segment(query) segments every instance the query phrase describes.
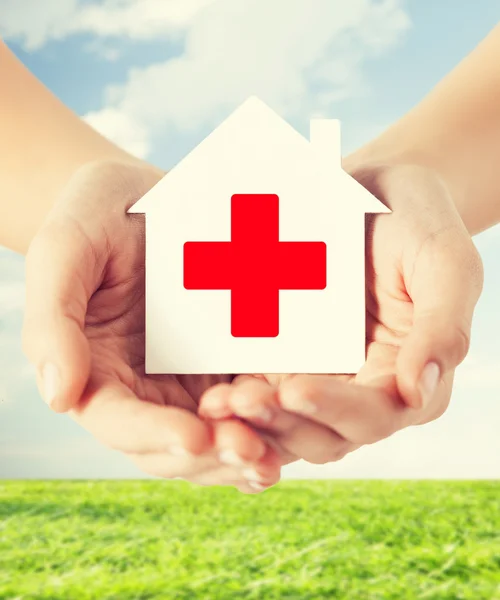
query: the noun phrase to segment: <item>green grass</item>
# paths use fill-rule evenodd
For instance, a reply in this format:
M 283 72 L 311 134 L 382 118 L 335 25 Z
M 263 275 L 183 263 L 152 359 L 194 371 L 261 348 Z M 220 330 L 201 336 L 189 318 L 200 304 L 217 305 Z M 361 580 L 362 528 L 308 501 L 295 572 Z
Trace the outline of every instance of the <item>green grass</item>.
M 500 600 L 500 482 L 287 482 L 259 496 L 244 496 L 229 488 L 199 488 L 180 482 L 142 481 L 130 482 L 0 482 L 0 599 L 88 600 L 215 599 L 297 599 L 407 600 L 411 599 Z

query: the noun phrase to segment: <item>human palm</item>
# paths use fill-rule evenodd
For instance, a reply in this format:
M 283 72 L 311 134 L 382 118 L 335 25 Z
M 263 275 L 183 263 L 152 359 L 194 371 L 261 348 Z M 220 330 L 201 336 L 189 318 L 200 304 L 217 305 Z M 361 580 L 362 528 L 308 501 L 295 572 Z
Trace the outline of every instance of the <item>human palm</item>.
M 390 167 L 364 165 L 353 159 L 345 165 L 347 171 L 393 210 L 391 214 L 368 217 L 366 231 L 366 361 L 359 373 L 351 375 L 272 375 L 236 378 L 231 391 L 226 387 L 224 404 L 210 391 L 202 398 L 201 413 L 208 417 L 226 418 L 231 414 L 242 417 L 279 442 L 282 453 L 287 453 L 287 462 L 300 458 L 319 463 L 334 461 L 362 445 L 378 441 L 405 427 L 433 420 L 444 412 L 450 400 L 454 370 L 467 354 L 473 310 L 482 288 L 481 261 L 446 188 L 434 173 L 423 168 L 411 166 Z
M 113 247 L 109 247 L 106 264 L 101 283 L 88 302 L 85 322 L 84 333 L 88 340 L 92 359 L 92 378 L 124 386 L 140 399 L 160 405 L 176 406 L 197 413 L 199 399 L 205 390 L 222 381 L 229 381 L 229 377 L 221 375 L 145 375 L 145 320 L 144 247 L 143 224 L 139 222 L 132 225 L 120 214 L 119 222 L 106 224 L 112 229 Z M 94 254 L 104 258 L 106 250 L 102 236 L 92 244 Z M 111 232 L 106 233 L 109 240 Z
M 233 484 L 247 492 L 250 484 L 274 483 L 279 477 L 279 464 L 275 453 L 249 428 L 238 421 L 209 425 L 197 416 L 199 399 L 206 390 L 231 379 L 229 375 L 146 375 L 145 368 L 144 218 L 140 215 L 127 215 L 127 209 L 155 184 L 163 174 L 153 169 L 124 165 L 110 164 L 85 167 L 72 180 L 29 249 L 27 260 L 27 302 L 24 333 L 26 354 L 39 369 L 39 383 L 47 401 L 57 410 L 71 409 L 71 415 L 102 442 L 125 453 L 146 472 L 166 477 L 180 477 L 201 483 Z M 259 473 L 250 468 L 259 461 Z
M 318 464 L 338 459 L 361 445 L 386 437 L 402 427 L 436 418 L 446 408 L 450 395 L 454 368 L 467 352 L 471 318 L 482 284 L 481 262 L 445 188 L 432 172 L 412 167 L 393 168 L 361 167 L 353 163 L 348 171 L 392 209 L 392 214 L 369 218 L 367 232 L 367 361 L 356 375 L 240 375 L 230 382 L 228 376 L 146 376 L 144 366 L 144 217 L 127 215 L 125 211 L 163 176 L 156 170 L 125 165 L 92 166 L 82 169 L 72 181 L 32 244 L 27 257 L 27 302 L 24 333 L 26 352 L 39 370 L 39 383 L 46 399 L 57 410 L 71 409 L 72 416 L 102 442 L 127 454 L 143 471 L 165 477 L 180 477 L 202 484 L 231 484 L 246 492 L 262 489 L 279 480 L 279 466 L 302 458 Z

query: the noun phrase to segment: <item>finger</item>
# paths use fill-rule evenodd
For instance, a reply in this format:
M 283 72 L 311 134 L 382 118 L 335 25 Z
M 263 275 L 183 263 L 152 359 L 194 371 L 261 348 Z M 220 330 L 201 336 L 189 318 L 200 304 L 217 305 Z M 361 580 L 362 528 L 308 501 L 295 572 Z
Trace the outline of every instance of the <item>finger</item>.
M 232 414 L 232 410 L 229 401 L 229 397 L 231 393 L 231 388 L 232 384 L 228 383 L 220 383 L 215 385 L 214 385 L 205 391 L 200 398 L 198 413 L 201 418 L 208 419 L 224 419 L 230 417 Z
M 242 471 L 243 480 L 235 483 L 236 487 L 243 493 L 250 494 L 260 493 L 275 485 L 280 481 L 281 473 L 281 462 L 274 449 L 268 446 L 265 453 L 261 458 L 258 463 L 246 468 Z
M 259 455 L 256 461 L 240 459 L 236 464 L 231 460 L 228 465 L 221 461 L 215 448 L 203 454 L 196 455 L 185 452 L 160 452 L 141 454 L 128 454 L 129 458 L 144 472 L 152 476 L 169 479 L 180 478 L 202 485 L 229 485 L 241 488 L 251 488 L 253 492 L 264 489 L 276 483 L 280 479 L 281 465 L 276 453 L 270 448 L 265 448 L 264 453 Z M 227 428 L 227 423 L 214 423 L 214 438 L 217 439 L 223 435 L 223 430 Z M 244 450 L 240 452 L 241 456 L 245 454 Z
M 264 492 L 274 486 L 278 482 L 271 484 L 264 484 L 257 482 L 245 482 L 241 483 L 234 483 L 235 487 L 242 493 L 249 495 L 255 495 Z
M 248 425 L 236 419 L 223 420 L 212 424 L 214 445 L 222 462 L 229 465 L 239 467 L 244 467 L 249 463 L 254 463 L 259 461 L 265 456 L 267 449 L 265 441 Z
M 245 421 L 271 435 L 280 447 L 288 453 L 314 464 L 324 464 L 340 460 L 350 451 L 354 449 L 353 444 L 346 440 L 336 432 L 325 426 L 312 421 L 306 417 L 287 412 L 279 405 L 277 388 L 266 381 L 246 376 L 239 376 L 231 387 L 228 402 L 234 414 L 245 419 Z
M 344 458 L 347 454 L 359 448 L 360 444 L 356 444 L 348 440 L 334 430 L 325 425 L 313 422 L 307 419 L 302 418 L 299 426 L 293 428 L 283 433 L 276 436 L 276 440 L 283 449 L 301 459 L 313 464 L 326 464 L 339 461 Z
M 332 376 L 301 375 L 286 381 L 281 386 L 279 396 L 280 405 L 286 410 L 302 415 L 335 431 L 342 437 L 354 444 L 369 444 L 388 437 L 400 429 L 412 424 L 415 411 L 406 407 L 399 398 L 380 389 L 338 381 Z
M 244 479 L 235 472 L 232 477 L 229 471 L 222 475 L 222 470 L 215 470 L 211 472 L 205 472 L 195 476 L 186 478 L 190 482 L 203 486 L 229 486 L 234 487 L 244 494 L 258 494 L 269 489 L 279 483 L 280 478 L 278 474 L 273 480 L 263 481 L 249 481 Z
M 272 385 L 264 379 L 256 377 L 252 375 L 240 375 L 234 379 L 230 387 L 224 391 L 224 398 L 225 404 L 229 409 L 231 414 L 235 415 L 257 425 L 264 426 L 269 425 L 280 413 L 285 414 L 280 409 L 277 399 L 277 387 Z
M 272 385 L 265 379 L 240 374 L 232 383 L 227 399 L 231 412 L 253 424 L 274 432 L 283 431 L 297 425 L 298 417 L 284 412 L 279 405 L 278 398 L 278 386 Z
M 442 232 L 430 240 L 419 253 L 408 289 L 414 305 L 414 318 L 411 331 L 402 346 L 397 361 L 397 381 L 400 394 L 410 407 L 421 408 L 429 404 L 434 396 L 442 376 L 462 362 L 469 350 L 473 312 L 482 290 L 482 265 L 478 254 L 467 234 L 457 229 Z
M 222 384 L 215 386 L 207 391 L 200 401 L 199 414 L 205 418 L 212 419 L 225 419 L 232 416 L 237 416 L 257 427 L 274 433 L 284 431 L 299 424 L 301 419 L 282 410 L 277 400 L 277 387 L 265 380 L 251 375 L 240 375 L 234 379 L 231 384 Z
M 103 444 L 113 449 L 130 454 L 162 453 L 166 452 L 176 456 L 199 455 L 212 449 L 212 433 L 209 425 L 187 410 L 171 406 L 163 406 L 140 400 L 124 385 L 116 381 L 98 382 L 91 382 L 83 397 L 83 402 L 70 412 L 72 417 Z
M 214 423 L 214 445 L 221 463 L 234 467 L 240 471 L 240 484 L 236 484 L 239 490 L 249 493 L 255 493 L 275 484 L 279 480 L 281 471 L 281 460 L 276 450 L 265 442 L 260 435 L 247 425 L 239 421 L 231 419 L 231 420 Z
M 231 385 L 219 386 L 218 390 L 212 390 L 204 396 L 213 402 L 214 413 L 223 414 L 226 418 L 229 414 L 239 416 L 252 425 L 272 436 L 273 440 L 280 450 L 314 464 L 323 464 L 339 460 L 356 447 L 334 431 L 307 418 L 284 411 L 277 402 L 277 389 L 266 381 L 252 376 L 243 375 L 236 378 Z M 203 414 L 210 413 L 209 401 L 204 407 Z
M 26 305 L 23 332 L 23 348 L 28 358 L 37 369 L 39 387 L 42 396 L 49 406 L 58 412 L 64 412 L 77 403 L 86 385 L 90 369 L 90 349 L 83 330 L 88 299 L 92 293 L 91 285 L 97 266 L 90 247 L 85 238 L 72 228 L 47 226 L 30 247 L 26 259 Z
M 165 479 L 181 479 L 202 486 L 228 486 L 235 487 L 243 493 L 252 494 L 259 493 L 278 483 L 280 478 L 279 470 L 271 474 L 262 474 L 258 471 L 252 474 L 252 479 L 246 479 L 238 468 L 221 465 L 214 456 L 198 457 L 175 457 L 169 454 L 143 454 L 139 455 L 128 455 L 134 464 L 143 472 L 154 477 Z
M 241 466 L 234 467 L 222 462 L 219 457 L 214 444 L 204 454 L 192 454 L 187 451 L 181 451 L 175 446 L 167 452 L 158 452 L 127 455 L 145 472 L 153 476 L 170 479 L 181 478 L 205 485 L 233 485 L 235 480 L 242 481 Z M 212 440 L 215 436 L 214 432 L 219 427 L 217 423 L 213 426 Z
M 228 486 L 235 487 L 240 491 L 247 494 L 255 494 L 264 491 L 280 481 L 280 472 L 279 468 L 271 472 L 267 471 L 260 466 L 253 471 L 251 479 L 246 479 L 240 469 L 235 467 L 221 465 L 215 456 L 210 455 L 195 457 L 175 457 L 170 454 L 132 454 L 128 456 L 141 471 L 151 476 L 166 479 L 181 479 L 202 486 Z
M 281 474 L 280 469 L 276 469 L 272 474 L 268 473 L 263 473 L 261 468 L 251 472 L 249 470 L 247 474 L 253 476 L 250 478 L 246 478 L 234 468 L 231 472 L 227 466 L 228 471 L 221 468 L 210 471 L 203 471 L 191 477 L 188 477 L 187 480 L 198 485 L 207 486 L 219 485 L 236 487 L 241 492 L 247 494 L 258 494 L 274 486 L 279 483 Z
M 245 493 L 258 493 L 275 485 L 280 481 L 280 473 L 279 471 L 271 476 L 267 475 L 267 477 L 259 476 L 258 471 L 254 479 L 247 479 L 235 469 L 231 470 L 230 466 L 225 469 L 221 468 L 202 472 L 186 479 L 199 485 L 208 486 L 218 485 L 233 486 Z
M 262 424 L 262 419 L 257 418 L 254 422 L 250 419 L 245 419 L 245 423 L 231 418 L 237 415 L 231 405 L 230 398 L 232 393 L 241 386 L 244 378 L 238 378 L 239 384 L 221 384 L 210 389 L 201 397 L 199 413 L 203 418 L 211 419 L 213 426 L 217 432 L 215 442 L 219 449 L 219 455 L 223 461 L 229 464 L 240 466 L 253 459 L 258 460 L 260 465 L 264 464 L 265 460 L 262 456 L 263 448 L 268 447 L 264 456 L 268 458 L 272 455 L 275 462 L 280 466 L 296 460 L 296 456 L 290 454 L 277 442 L 274 430 L 268 430 L 258 426 Z M 300 422 L 301 418 L 294 415 L 288 415 L 275 403 L 279 423 L 281 413 L 283 418 L 295 422 Z M 243 449 L 241 445 L 247 445 L 253 448 L 253 456 L 247 451 Z M 222 422 L 212 421 L 217 418 L 224 419 Z M 248 390 L 252 391 L 254 387 L 250 386 Z M 266 384 L 265 389 L 270 386 Z
M 214 453 L 208 453 L 196 456 L 192 455 L 176 456 L 170 453 L 150 453 L 146 454 L 127 454 L 134 464 L 145 473 L 152 476 L 165 479 L 174 479 L 178 478 L 202 485 L 234 485 L 236 481 L 241 484 L 244 480 L 239 470 L 233 467 L 222 465 Z

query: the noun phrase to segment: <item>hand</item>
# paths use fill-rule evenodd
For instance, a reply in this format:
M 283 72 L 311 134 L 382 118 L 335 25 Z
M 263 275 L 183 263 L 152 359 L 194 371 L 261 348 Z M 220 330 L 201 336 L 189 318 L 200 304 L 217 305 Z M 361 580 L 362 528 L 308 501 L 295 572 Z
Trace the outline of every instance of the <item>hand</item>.
M 369 217 L 367 229 L 367 360 L 360 372 L 353 376 L 282 375 L 278 376 L 239 377 L 230 387 L 224 384 L 206 392 L 200 404 L 200 415 L 213 420 L 238 415 L 272 438 L 282 453 L 288 452 L 288 461 L 300 458 L 316 463 L 335 461 L 359 447 L 385 438 L 402 428 L 431 421 L 444 413 L 450 401 L 454 371 L 468 352 L 473 312 L 482 289 L 483 274 L 481 260 L 446 188 L 434 172 L 418 166 L 393 166 L 361 165 L 354 157 L 344 166 L 356 179 L 392 209 L 392 214 Z
M 38 370 L 38 383 L 43 397 L 54 410 L 61 412 L 69 409 L 72 417 L 103 443 L 126 454 L 145 472 L 162 477 L 179 477 L 204 485 L 234 485 L 244 492 L 260 491 L 279 480 L 279 461 L 277 455 L 247 426 L 236 420 L 209 425 L 196 416 L 200 395 L 216 383 L 230 380 L 229 376 L 147 376 L 144 369 L 144 220 L 142 215 L 126 215 L 127 209 L 162 178 L 162 173 L 152 168 L 116 163 L 99 163 L 85 166 L 77 172 L 31 244 L 26 259 L 27 300 L 23 336 L 25 353 Z

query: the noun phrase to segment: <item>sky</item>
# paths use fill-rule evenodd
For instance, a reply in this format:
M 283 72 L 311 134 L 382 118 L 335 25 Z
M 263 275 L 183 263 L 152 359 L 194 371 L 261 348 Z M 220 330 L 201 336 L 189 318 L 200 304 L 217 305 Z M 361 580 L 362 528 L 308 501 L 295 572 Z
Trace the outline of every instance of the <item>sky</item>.
M 96 129 L 131 152 L 167 169 L 180 160 L 249 95 L 257 94 L 306 136 L 310 117 L 319 115 L 342 119 L 344 154 L 367 142 L 419 102 L 453 68 L 481 41 L 500 19 L 499 0 L 460 2 L 451 0 L 115 0 L 0 0 L 0 34 L 25 65 L 57 96 Z M 500 228 L 494 228 L 474 238 L 485 265 L 486 284 L 475 315 L 470 355 L 458 370 L 450 410 L 439 420 L 423 427 L 409 429 L 375 445 L 361 449 L 334 465 L 314 466 L 300 462 L 285 468 L 285 478 L 500 478 L 500 328 L 498 260 L 500 253 Z M 0 478 L 125 478 L 142 476 L 123 456 L 103 448 L 66 416 L 52 413 L 41 401 L 34 382 L 34 373 L 22 354 L 20 338 L 24 299 L 24 258 L 0 248 Z

